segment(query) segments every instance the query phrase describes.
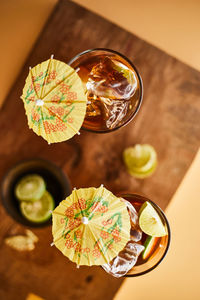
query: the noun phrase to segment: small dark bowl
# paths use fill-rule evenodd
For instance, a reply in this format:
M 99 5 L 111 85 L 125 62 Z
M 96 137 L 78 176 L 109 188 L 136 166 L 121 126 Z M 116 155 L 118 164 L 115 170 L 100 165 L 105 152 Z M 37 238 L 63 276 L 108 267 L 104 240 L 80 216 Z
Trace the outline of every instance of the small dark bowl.
M 56 206 L 71 193 L 71 187 L 70 183 L 68 179 L 59 167 L 58 167 L 51 162 L 46 160 L 40 159 L 32 159 L 30 160 L 22 161 L 10 169 L 4 177 L 1 184 L 1 195 L 2 203 L 5 208 L 10 216 L 12 216 L 14 220 L 26 226 L 35 227 L 40 227 L 52 224 L 51 223 L 51 218 L 43 223 L 33 223 L 25 219 L 22 215 L 19 208 L 19 202 L 15 196 L 14 190 L 17 182 L 24 176 L 30 174 L 37 174 L 41 175 L 44 179 L 46 183 L 46 188 L 52 195 L 54 199 Z

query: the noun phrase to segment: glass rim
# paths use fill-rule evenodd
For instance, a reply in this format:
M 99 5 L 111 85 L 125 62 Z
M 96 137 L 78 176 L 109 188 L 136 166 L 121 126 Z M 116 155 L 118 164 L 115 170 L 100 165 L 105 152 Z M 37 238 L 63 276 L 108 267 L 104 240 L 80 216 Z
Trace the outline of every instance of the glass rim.
M 124 55 L 114 50 L 106 48 L 93 48 L 81 52 L 73 57 L 70 61 L 69 59 L 68 65 L 70 65 L 80 57 L 88 53 L 96 51 L 106 51 L 117 55 L 122 57 L 123 59 L 129 63 L 134 70 L 137 75 L 140 87 L 140 95 L 138 103 L 136 109 L 124 123 L 112 129 L 97 130 L 93 129 L 85 128 L 87 127 L 82 126 L 81 129 L 89 132 L 98 133 L 107 133 L 112 132 L 121 128 L 127 125 L 134 119 L 138 112 L 141 106 L 143 98 L 143 84 L 142 79 L 137 69 L 133 63 Z
M 135 193 L 129 193 L 131 192 L 125 193 L 127 192 L 121 192 L 123 193 L 118 193 L 117 197 L 124 197 L 126 201 L 126 198 L 135 196 L 139 197 L 138 196 L 145 199 L 158 209 L 164 219 L 165 220 L 168 232 L 168 238 L 167 245 L 163 254 L 156 264 L 144 271 L 140 272 L 136 274 L 126 274 L 123 276 L 121 277 L 136 277 L 148 273 L 154 269 L 162 262 L 168 251 L 170 245 L 171 239 L 171 231 L 169 223 L 167 218 L 165 214 L 161 208 L 154 202 L 145 196 L 140 195 Z M 133 267 L 134 269 L 134 266 Z

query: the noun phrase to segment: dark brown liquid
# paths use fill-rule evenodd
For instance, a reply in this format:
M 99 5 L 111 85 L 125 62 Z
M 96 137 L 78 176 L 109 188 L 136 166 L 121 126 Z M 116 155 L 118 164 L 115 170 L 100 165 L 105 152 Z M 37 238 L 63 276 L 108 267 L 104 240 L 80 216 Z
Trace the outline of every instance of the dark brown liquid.
M 128 121 L 137 109 L 141 95 L 139 80 L 137 75 L 131 65 L 119 56 L 113 54 L 107 55 L 89 55 L 87 54 L 85 58 L 71 64 L 76 70 L 83 82 L 88 99 L 91 103 L 87 105 L 87 110 L 85 119 L 82 127 L 92 130 L 101 131 L 111 130 L 121 126 Z M 128 81 L 122 74 L 124 74 L 118 70 L 114 70 L 112 67 L 112 61 L 115 62 L 120 63 L 128 68 L 133 72 L 135 80 L 135 89 L 131 96 L 123 100 L 123 93 L 127 92 L 126 88 Z M 109 90 L 114 92 L 114 96 L 110 93 L 104 96 L 104 93 L 101 89 L 97 95 L 86 88 L 86 83 L 90 80 L 96 80 L 97 76 L 101 83 L 102 90 L 105 87 L 117 87 Z M 105 101 L 101 99 L 106 97 Z

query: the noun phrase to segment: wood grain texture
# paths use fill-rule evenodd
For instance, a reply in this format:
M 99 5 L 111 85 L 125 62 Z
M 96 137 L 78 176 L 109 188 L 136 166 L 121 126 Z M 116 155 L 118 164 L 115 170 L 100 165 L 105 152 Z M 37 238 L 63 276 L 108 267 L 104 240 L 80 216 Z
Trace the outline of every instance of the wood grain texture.
M 98 186 L 102 183 L 115 193 L 123 190 L 142 193 L 147 195 L 164 209 L 167 205 L 191 163 L 199 146 L 200 134 L 200 103 L 199 99 L 200 89 L 200 73 L 185 65 L 163 52 L 113 24 L 71 2 L 62 0 L 58 4 L 32 51 L 18 79 L 12 88 L 0 112 L 0 178 L 15 163 L 25 158 L 40 157 L 51 160 L 63 169 L 69 176 L 73 186 L 79 187 Z M 20 97 L 29 66 L 33 66 L 49 57 L 53 52 L 56 58 L 66 62 L 78 53 L 86 49 L 100 47 L 114 49 L 126 55 L 137 67 L 143 79 L 144 87 L 144 100 L 141 108 L 135 119 L 127 126 L 113 133 L 100 135 L 82 131 L 80 136 L 75 137 L 67 142 L 49 145 L 41 138 L 35 135 L 28 127 L 23 105 Z M 0 299 L 24 299 L 29 292 L 35 293 L 46 299 L 112 299 L 122 281 L 111 277 L 98 267 L 82 267 L 78 270 L 54 247 L 48 247 L 52 240 L 51 228 L 39 229 L 34 230 L 40 241 L 32 253 L 18 253 L 4 245 L 3 240 L 5 236 L 23 231 L 23 227 L 14 222 L 0 205 L 0 258 Z M 137 180 L 128 175 L 122 161 L 122 152 L 124 148 L 137 143 L 149 143 L 154 146 L 158 154 L 159 164 L 156 173 L 148 179 L 142 180 Z

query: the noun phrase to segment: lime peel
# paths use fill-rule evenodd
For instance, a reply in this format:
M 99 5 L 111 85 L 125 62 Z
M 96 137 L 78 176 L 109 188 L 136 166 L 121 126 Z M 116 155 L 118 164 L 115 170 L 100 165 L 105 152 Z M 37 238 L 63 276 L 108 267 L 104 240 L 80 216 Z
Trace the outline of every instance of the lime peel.
M 142 258 L 145 260 L 151 255 L 152 251 L 158 240 L 158 238 L 157 237 L 147 236 L 146 241 L 145 239 L 144 246 L 145 248 L 143 252 L 142 253 Z
M 152 168 L 148 170 L 149 171 L 143 173 L 141 172 L 136 172 L 129 169 L 128 170 L 128 171 L 130 175 L 135 177 L 136 178 L 143 179 L 149 177 L 153 174 L 157 167 L 157 162 L 155 162 L 155 163 L 152 167 Z

